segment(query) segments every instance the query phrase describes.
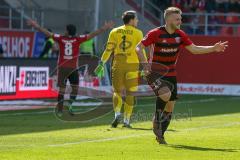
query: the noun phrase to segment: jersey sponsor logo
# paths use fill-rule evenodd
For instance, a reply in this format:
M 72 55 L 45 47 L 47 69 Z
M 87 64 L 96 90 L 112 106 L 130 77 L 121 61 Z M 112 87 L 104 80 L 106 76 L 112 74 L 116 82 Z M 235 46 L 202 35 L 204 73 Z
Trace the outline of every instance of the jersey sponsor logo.
M 21 91 L 38 90 L 48 90 L 48 84 L 49 72 L 49 68 L 47 67 L 20 67 L 19 75 L 20 73 L 19 82 L 19 90 Z
M 17 67 L 15 66 L 0 66 L 0 95 L 5 94 L 15 94 L 16 92 L 16 75 L 17 71 L 16 73 Z
M 177 52 L 178 50 L 178 48 L 163 48 L 162 47 L 161 52 L 168 53 Z

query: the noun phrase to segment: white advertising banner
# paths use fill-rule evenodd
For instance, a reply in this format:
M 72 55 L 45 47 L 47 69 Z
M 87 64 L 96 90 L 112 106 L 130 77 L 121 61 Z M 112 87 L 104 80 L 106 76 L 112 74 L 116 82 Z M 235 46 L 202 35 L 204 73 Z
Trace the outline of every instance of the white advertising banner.
M 178 83 L 178 93 L 181 94 L 194 94 L 211 95 L 231 95 L 240 96 L 240 85 L 235 85 L 211 84 L 201 84 L 183 83 Z
M 17 71 L 17 67 L 15 66 L 0 66 L 0 94 L 15 94 L 16 90 L 16 81 Z
M 48 90 L 49 82 L 49 67 L 20 67 L 19 72 L 19 90 L 22 91 L 43 90 Z

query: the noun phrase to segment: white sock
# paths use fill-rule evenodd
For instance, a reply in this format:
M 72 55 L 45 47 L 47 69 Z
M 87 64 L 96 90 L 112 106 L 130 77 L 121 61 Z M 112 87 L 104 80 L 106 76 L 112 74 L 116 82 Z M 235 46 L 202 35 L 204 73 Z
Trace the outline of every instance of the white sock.
M 125 124 L 129 124 L 130 122 L 130 120 L 126 118 L 125 117 L 124 122 Z
M 115 112 L 115 118 L 120 115 L 122 114 L 119 112 Z

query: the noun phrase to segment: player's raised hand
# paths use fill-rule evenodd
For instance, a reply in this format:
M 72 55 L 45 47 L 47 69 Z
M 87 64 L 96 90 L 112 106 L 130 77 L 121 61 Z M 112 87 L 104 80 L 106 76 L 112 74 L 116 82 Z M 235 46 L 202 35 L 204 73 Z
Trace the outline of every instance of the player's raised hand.
M 31 19 L 28 19 L 27 21 L 27 25 L 31 26 L 35 28 L 39 28 L 40 27 L 38 23 L 35 21 Z
M 228 46 L 228 41 L 223 42 L 219 41 L 221 42 L 217 42 L 214 46 L 214 50 L 217 52 L 224 52 L 225 50 Z
M 114 22 L 112 21 L 108 21 L 110 22 L 105 22 L 105 24 L 99 29 L 89 34 L 88 35 L 88 39 L 90 39 L 104 32 L 108 29 L 112 28 L 114 24 Z
M 114 24 L 114 22 L 112 21 L 107 21 L 109 22 L 105 22 L 102 28 L 102 29 L 106 30 L 112 28 L 113 28 Z
M 39 31 L 43 33 L 48 37 L 52 36 L 54 34 L 50 32 L 46 29 L 42 27 L 35 21 L 31 19 L 28 19 L 27 21 L 27 25 L 31 26 Z

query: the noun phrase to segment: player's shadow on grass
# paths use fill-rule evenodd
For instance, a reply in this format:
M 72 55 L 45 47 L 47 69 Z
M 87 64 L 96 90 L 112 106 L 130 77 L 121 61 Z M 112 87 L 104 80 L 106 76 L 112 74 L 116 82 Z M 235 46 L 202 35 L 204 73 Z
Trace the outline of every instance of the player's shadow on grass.
M 181 145 L 169 145 L 167 146 L 172 148 L 179 149 L 184 149 L 188 150 L 203 151 L 212 151 L 227 152 L 237 152 L 240 150 L 238 149 L 226 149 L 216 148 L 200 147 L 195 146 Z

